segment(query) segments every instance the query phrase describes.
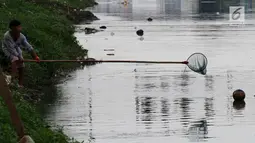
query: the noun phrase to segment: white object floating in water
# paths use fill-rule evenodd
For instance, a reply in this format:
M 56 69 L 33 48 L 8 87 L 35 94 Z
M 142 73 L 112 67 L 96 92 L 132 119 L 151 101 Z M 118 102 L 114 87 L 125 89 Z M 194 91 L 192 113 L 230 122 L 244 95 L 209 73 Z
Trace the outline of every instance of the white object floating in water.
M 104 49 L 104 51 L 114 51 L 114 49 Z
M 114 56 L 116 54 L 112 53 L 109 53 L 106 55 L 110 56 Z

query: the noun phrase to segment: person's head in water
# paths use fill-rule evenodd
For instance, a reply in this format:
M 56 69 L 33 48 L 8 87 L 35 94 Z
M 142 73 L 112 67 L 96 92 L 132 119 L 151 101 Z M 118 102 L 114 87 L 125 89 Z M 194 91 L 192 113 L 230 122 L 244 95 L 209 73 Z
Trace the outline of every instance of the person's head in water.
M 19 38 L 22 28 L 21 26 L 21 22 L 17 20 L 12 20 L 9 24 L 9 29 L 10 27 L 12 37 L 16 39 Z

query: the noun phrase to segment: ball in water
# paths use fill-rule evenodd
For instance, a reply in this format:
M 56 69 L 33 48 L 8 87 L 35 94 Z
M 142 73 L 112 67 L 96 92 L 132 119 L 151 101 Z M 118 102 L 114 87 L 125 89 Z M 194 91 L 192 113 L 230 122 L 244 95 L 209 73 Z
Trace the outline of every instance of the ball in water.
M 245 92 L 243 90 L 239 89 L 233 92 L 233 97 L 235 101 L 243 101 L 245 98 Z
M 141 29 L 139 30 L 137 30 L 136 33 L 138 36 L 143 36 L 144 35 L 144 31 Z

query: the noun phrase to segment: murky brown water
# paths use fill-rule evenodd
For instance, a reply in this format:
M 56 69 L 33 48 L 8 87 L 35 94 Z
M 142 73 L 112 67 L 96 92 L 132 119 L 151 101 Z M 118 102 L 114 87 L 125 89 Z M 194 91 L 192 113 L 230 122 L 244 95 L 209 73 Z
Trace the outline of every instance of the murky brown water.
M 255 105 L 254 89 L 255 81 L 255 50 L 254 46 L 255 22 L 252 14 L 246 22 L 250 24 L 243 27 L 229 27 L 227 19 L 199 20 L 189 15 L 173 15 L 159 11 L 152 6 L 148 8 L 134 6 L 130 9 L 114 8 L 108 5 L 108 9 L 104 7 L 95 10 L 101 20 L 87 26 L 91 27 L 108 26 L 105 31 L 90 35 L 82 33 L 75 33 L 83 47 L 89 49 L 89 55 L 98 59 L 125 59 L 148 60 L 167 60 L 182 61 L 195 52 L 202 52 L 208 57 L 208 75 L 204 76 L 190 71 L 183 65 L 128 64 L 100 64 L 73 72 L 71 78 L 56 87 L 59 95 L 54 103 L 49 106 L 46 118 L 51 123 L 64 126 L 64 131 L 70 136 L 82 141 L 100 143 L 170 143 L 206 142 L 215 143 L 228 142 L 235 143 L 240 142 L 253 143 L 255 135 Z M 246 92 L 246 108 L 233 108 L 232 91 L 241 88 Z M 142 42 L 134 32 L 140 28 L 146 31 Z M 148 12 L 156 18 L 151 24 L 145 20 Z M 114 56 L 107 56 L 105 49 L 115 49 Z

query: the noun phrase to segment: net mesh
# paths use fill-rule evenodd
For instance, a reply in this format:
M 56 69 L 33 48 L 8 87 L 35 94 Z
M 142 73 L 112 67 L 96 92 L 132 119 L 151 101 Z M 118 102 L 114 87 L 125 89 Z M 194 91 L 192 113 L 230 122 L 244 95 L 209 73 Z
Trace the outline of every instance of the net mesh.
M 188 61 L 188 62 L 187 66 L 193 71 L 201 74 L 204 75 L 207 73 L 207 69 L 206 69 L 208 62 L 206 56 L 201 53 L 195 53 L 193 54 L 189 57 L 187 61 Z

